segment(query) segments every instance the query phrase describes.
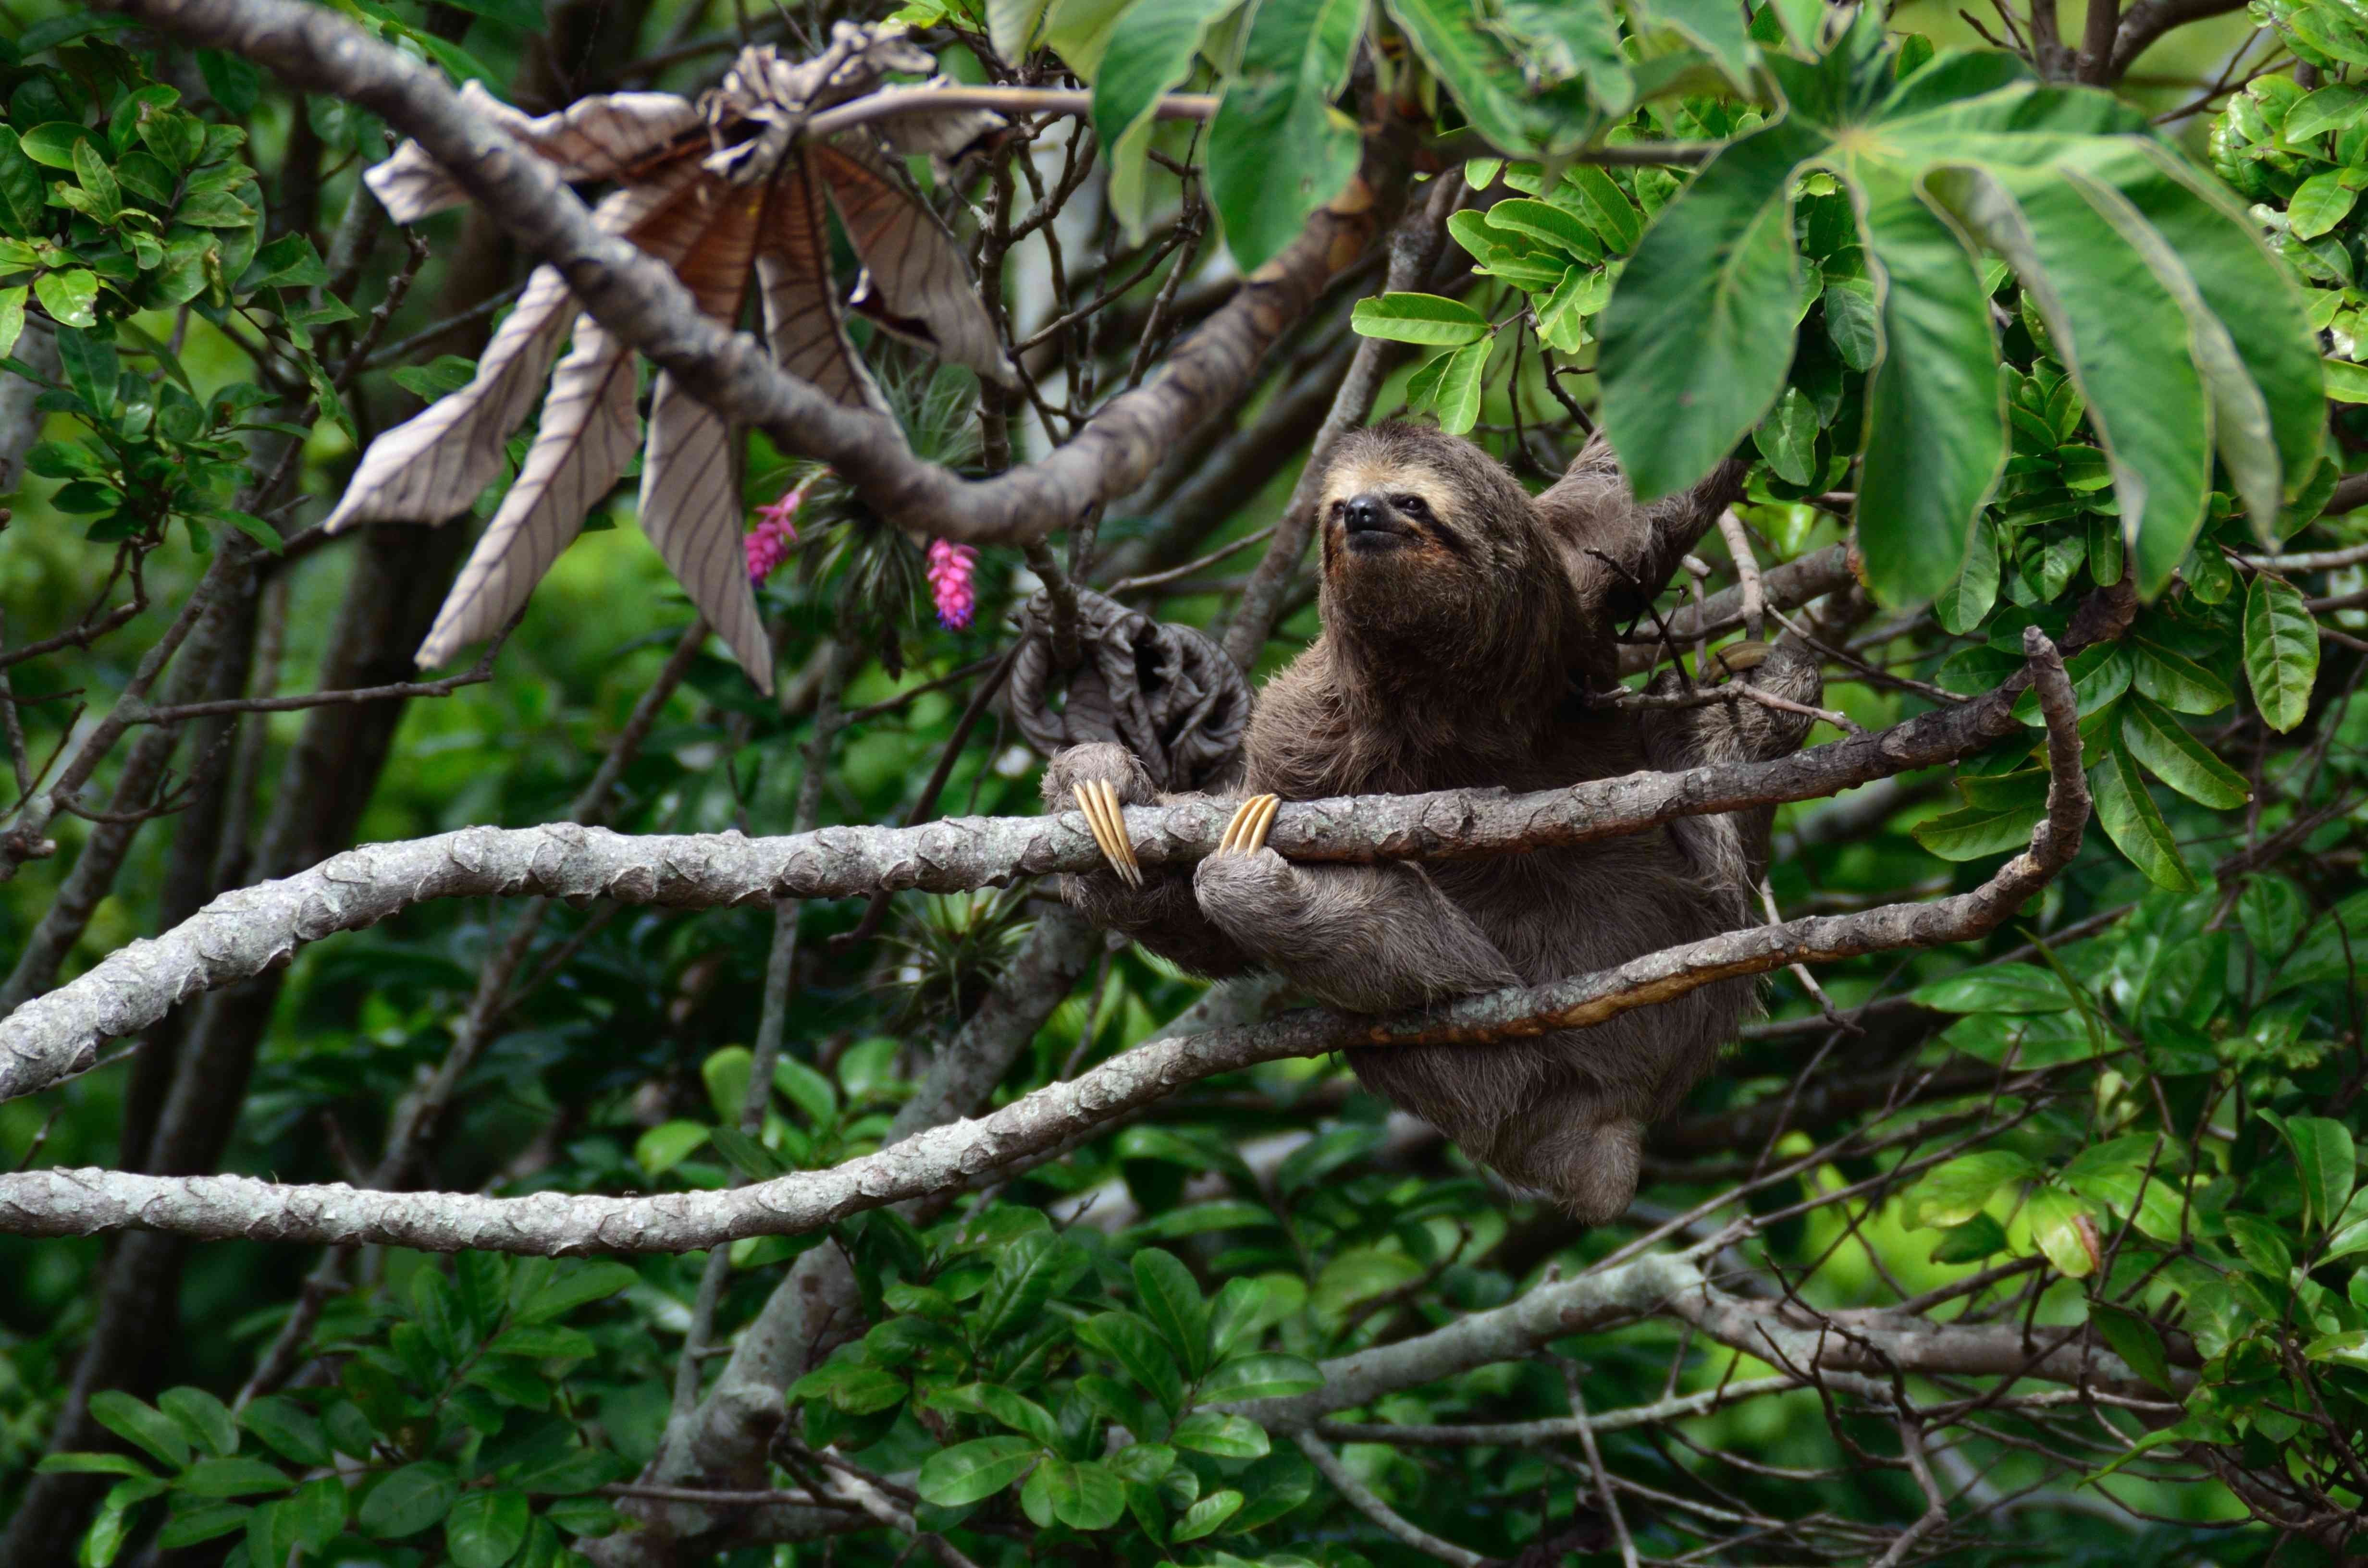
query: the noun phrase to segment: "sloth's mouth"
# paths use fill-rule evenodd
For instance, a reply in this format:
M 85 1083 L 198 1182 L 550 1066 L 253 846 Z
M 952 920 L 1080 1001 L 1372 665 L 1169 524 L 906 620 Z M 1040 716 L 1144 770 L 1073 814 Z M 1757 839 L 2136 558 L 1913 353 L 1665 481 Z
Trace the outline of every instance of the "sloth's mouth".
M 1361 552 L 1382 551 L 1411 544 L 1420 538 L 1419 531 L 1402 520 L 1392 517 L 1369 516 L 1365 517 L 1350 519 L 1344 524 L 1344 541 L 1350 550 Z

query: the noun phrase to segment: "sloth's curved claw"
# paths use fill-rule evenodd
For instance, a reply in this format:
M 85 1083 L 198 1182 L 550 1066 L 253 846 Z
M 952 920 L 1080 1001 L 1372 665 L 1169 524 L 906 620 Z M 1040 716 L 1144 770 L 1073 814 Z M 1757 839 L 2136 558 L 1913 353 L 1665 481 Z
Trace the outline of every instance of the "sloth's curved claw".
M 1714 651 L 1709 655 L 1708 663 L 1713 669 L 1704 671 L 1705 675 L 1715 674 L 1724 677 L 1738 676 L 1764 663 L 1774 652 L 1773 645 L 1764 642 L 1746 640 L 1735 642 Z
M 1073 793 L 1099 849 L 1111 869 L 1131 887 L 1141 888 L 1144 880 L 1140 865 L 1132 848 L 1116 790 L 1107 779 L 1095 779 L 1075 785 Z
M 1212 858 L 1220 856 L 1254 854 L 1264 846 L 1280 804 L 1279 798 L 1272 794 L 1260 794 L 1245 801 L 1231 818 Z

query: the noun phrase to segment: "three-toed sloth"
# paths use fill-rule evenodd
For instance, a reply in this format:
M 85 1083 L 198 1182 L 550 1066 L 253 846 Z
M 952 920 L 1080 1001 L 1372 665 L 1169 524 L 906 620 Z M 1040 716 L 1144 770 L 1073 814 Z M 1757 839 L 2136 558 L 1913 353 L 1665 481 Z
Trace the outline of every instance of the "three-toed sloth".
M 1690 492 L 1646 507 L 1636 505 L 1607 447 L 1591 442 L 1559 482 L 1535 497 L 1474 443 L 1395 422 L 1345 437 L 1327 465 L 1319 496 L 1321 636 L 1261 691 L 1247 733 L 1242 790 L 1297 800 L 1478 787 L 1530 791 L 1634 771 L 1782 756 L 1799 747 L 1808 718 L 1753 701 L 1644 710 L 1588 701 L 1616 683 L 1618 624 L 1634 618 L 1739 490 L 1743 464 L 1732 460 Z M 1238 817 L 1224 849 L 1192 867 L 1133 867 L 1067 878 L 1064 894 L 1090 918 L 1196 972 L 1216 978 L 1263 966 L 1335 1007 L 1373 1013 L 1581 973 L 1752 923 L 1772 810 L 1693 817 L 1598 845 L 1418 864 L 1293 864 L 1262 845 L 1271 806 Z M 1638 1182 L 1642 1134 L 1708 1071 L 1755 996 L 1750 979 L 1721 982 L 1585 1028 L 1487 1044 L 1360 1048 L 1347 1054 L 1363 1084 L 1432 1123 L 1477 1160 L 1598 1223 L 1624 1210 Z M 1066 811 L 1079 798 L 1146 805 L 1163 799 L 1134 756 L 1100 744 L 1064 751 L 1045 774 L 1047 807 Z M 1814 703 L 1822 686 L 1815 655 L 1782 642 L 1740 677 L 1796 703 Z

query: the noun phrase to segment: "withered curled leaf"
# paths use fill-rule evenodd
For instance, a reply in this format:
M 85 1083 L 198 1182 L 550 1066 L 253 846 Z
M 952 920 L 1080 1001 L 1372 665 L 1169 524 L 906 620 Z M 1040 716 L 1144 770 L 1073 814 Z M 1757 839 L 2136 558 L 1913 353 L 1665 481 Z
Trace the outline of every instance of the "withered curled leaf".
M 996 334 L 953 237 L 901 181 L 889 154 L 955 155 L 1003 124 L 992 111 L 922 108 L 929 85 L 881 85 L 886 73 L 929 73 L 935 62 L 897 32 L 840 23 L 821 56 L 791 63 L 768 46 L 745 49 L 720 85 L 696 103 L 665 93 L 623 93 L 588 97 L 555 114 L 529 118 L 471 82 L 461 91 L 468 105 L 570 181 L 615 181 L 593 222 L 672 268 L 706 315 L 738 328 L 754 294 L 775 362 L 840 403 L 887 414 L 889 405 L 844 328 L 848 310 L 990 379 L 1009 379 Z M 362 521 L 441 522 L 463 513 L 501 472 L 506 447 L 549 374 L 540 426 L 517 479 L 462 569 L 416 657 L 423 668 L 439 665 L 507 621 L 630 464 L 636 432 L 636 356 L 575 307 L 560 274 L 543 267 L 492 338 L 470 383 L 372 442 L 326 525 L 332 532 Z M 653 396 L 643 467 L 639 521 L 692 600 L 761 690 L 772 689 L 772 657 L 744 563 L 739 472 L 746 435 L 661 373 Z M 413 142 L 365 176 L 392 217 L 407 223 L 461 202 L 461 187 Z M 813 114 L 876 91 L 908 100 L 896 114 L 819 138 L 803 134 Z M 826 202 L 836 210 L 864 268 L 849 297 L 830 271 Z

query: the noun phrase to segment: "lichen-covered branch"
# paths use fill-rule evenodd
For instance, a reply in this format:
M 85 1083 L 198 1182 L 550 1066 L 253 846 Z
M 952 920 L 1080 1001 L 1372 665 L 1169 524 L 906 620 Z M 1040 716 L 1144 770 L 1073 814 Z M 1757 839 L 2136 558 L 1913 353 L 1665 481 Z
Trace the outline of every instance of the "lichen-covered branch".
M 0 1101 L 35 1092 L 91 1065 L 103 1041 L 139 1031 L 179 1003 L 285 962 L 299 947 L 339 931 L 364 928 L 428 898 L 541 895 L 704 908 L 793 897 L 844 897 L 907 887 L 948 892 L 1100 864 L 1081 814 L 1054 817 L 946 819 L 912 828 L 829 827 L 810 835 L 751 839 L 731 835 L 631 837 L 565 824 L 514 831 L 486 827 L 346 852 L 296 876 L 226 893 L 174 931 L 120 949 L 66 986 L 28 1003 L 0 1022 Z M 2021 731 L 2010 707 L 2021 676 L 1981 699 L 1770 762 L 1714 765 L 1673 774 L 1638 773 L 1516 797 L 1481 790 L 1346 798 L 1283 806 L 1268 842 L 1288 857 L 1314 860 L 1422 859 L 1599 842 L 1684 816 L 1821 796 L 1882 777 L 1951 761 Z M 1140 859 L 1155 864 L 1200 859 L 1220 840 L 1227 808 L 1220 802 L 1127 810 L 1127 824 Z
M 287 1186 L 235 1176 L 160 1177 L 89 1169 L 35 1171 L 0 1177 L 0 1232 L 49 1235 L 154 1229 L 199 1238 L 393 1244 L 435 1251 L 482 1250 L 538 1254 L 698 1250 L 749 1235 L 802 1233 L 854 1212 L 1019 1172 L 1071 1146 L 1077 1139 L 1196 1080 L 1282 1058 L 1329 1053 L 1349 1044 L 1489 1041 L 1595 1023 L 1724 979 L 1802 961 L 1968 938 L 1999 925 L 2076 853 L 2088 810 L 2071 688 L 2055 648 L 2033 628 L 2025 642 L 2049 733 L 2052 776 L 2048 812 L 2030 846 L 1978 889 L 1929 904 L 1902 904 L 1736 931 L 1542 987 L 1512 987 L 1438 1007 L 1378 1017 L 1308 1009 L 1271 1022 L 1154 1041 L 974 1120 L 952 1120 L 826 1171 L 799 1173 L 743 1188 L 637 1198 L 547 1193 L 516 1199 Z

